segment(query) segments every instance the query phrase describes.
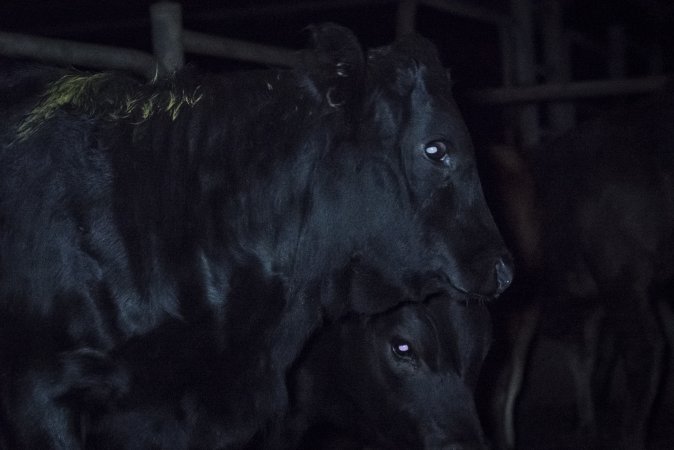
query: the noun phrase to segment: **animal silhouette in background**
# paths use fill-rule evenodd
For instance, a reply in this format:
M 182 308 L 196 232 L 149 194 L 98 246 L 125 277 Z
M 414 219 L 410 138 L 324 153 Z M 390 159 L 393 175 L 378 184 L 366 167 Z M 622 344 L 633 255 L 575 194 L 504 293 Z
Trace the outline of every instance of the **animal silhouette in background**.
M 520 263 L 520 275 L 525 287 L 515 287 L 511 294 L 529 297 L 527 303 L 510 318 L 515 342 L 502 386 L 498 416 L 502 426 L 499 440 L 506 448 L 515 445 L 514 422 L 516 400 L 525 376 L 524 371 L 534 338 L 540 336 L 556 341 L 572 375 L 575 389 L 577 428 L 586 445 L 616 445 L 622 448 L 642 448 L 646 445 L 649 420 L 661 381 L 666 335 L 672 336 L 669 309 L 661 302 L 674 275 L 674 131 L 670 125 L 674 119 L 674 97 L 668 93 L 597 118 L 526 156 L 511 148 L 497 148 L 491 155 L 491 166 L 508 179 L 507 183 L 494 182 L 503 190 L 494 194 L 503 207 L 502 226 Z

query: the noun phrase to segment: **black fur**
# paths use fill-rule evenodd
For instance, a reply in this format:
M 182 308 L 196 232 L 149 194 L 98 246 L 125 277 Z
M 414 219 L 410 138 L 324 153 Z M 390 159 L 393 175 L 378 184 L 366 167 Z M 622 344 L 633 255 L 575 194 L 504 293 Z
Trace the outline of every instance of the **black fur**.
M 457 302 L 441 298 L 435 298 L 422 303 L 408 303 L 388 312 L 370 317 L 353 316 L 325 328 L 311 345 L 293 372 L 292 394 L 296 402 L 286 428 L 304 437 L 303 448 L 322 448 L 336 436 L 376 448 L 398 449 L 403 448 L 486 448 L 474 402 L 473 393 L 481 365 L 490 343 L 490 322 L 486 307 L 478 302 Z M 401 345 L 409 346 L 404 353 L 398 350 Z M 286 437 L 283 442 L 294 442 L 292 438 Z
M 208 76 L 188 69 L 175 78 L 144 84 L 123 76 L 69 74 L 50 69 L 23 69 L 4 74 L 0 163 L 0 420 L 9 448 L 80 448 L 92 419 L 117 402 L 138 401 L 141 418 L 127 418 L 140 436 L 156 414 L 180 416 L 203 447 L 243 446 L 287 410 L 286 372 L 323 318 L 334 320 L 351 311 L 373 315 L 397 305 L 401 296 L 416 302 L 439 292 L 455 297 L 487 298 L 500 294 L 512 277 L 508 256 L 482 197 L 470 141 L 449 92 L 448 81 L 431 45 L 417 37 L 364 55 L 352 33 L 339 27 L 327 25 L 314 29 L 317 50 L 308 52 L 304 68 Z M 157 391 L 177 399 L 178 411 L 159 410 L 137 390 L 149 379 Z M 448 158 L 441 164 L 424 157 L 424 144 L 439 138 L 448 144 Z M 175 449 L 190 437 L 171 427 L 159 439 Z

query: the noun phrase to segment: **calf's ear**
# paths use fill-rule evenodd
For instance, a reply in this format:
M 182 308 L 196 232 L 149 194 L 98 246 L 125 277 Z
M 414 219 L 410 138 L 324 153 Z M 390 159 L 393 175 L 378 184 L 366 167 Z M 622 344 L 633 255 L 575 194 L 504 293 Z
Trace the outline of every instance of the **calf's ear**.
M 365 66 L 365 59 L 363 51 L 355 35 L 348 29 L 339 25 L 329 23 L 310 27 L 314 49 L 305 63 L 310 77 L 328 105 L 337 108 L 343 106 L 347 106 L 360 96 L 360 92 L 364 88 Z

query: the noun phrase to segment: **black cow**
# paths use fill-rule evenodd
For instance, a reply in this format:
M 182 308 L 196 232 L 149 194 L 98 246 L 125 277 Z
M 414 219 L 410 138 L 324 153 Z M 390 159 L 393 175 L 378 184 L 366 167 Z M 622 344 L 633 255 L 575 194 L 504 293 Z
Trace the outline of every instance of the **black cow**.
M 509 210 L 517 248 L 530 283 L 528 294 L 538 297 L 533 308 L 525 309 L 520 318 L 531 323 L 519 327 L 520 339 L 514 352 L 514 366 L 525 365 L 526 348 L 531 344 L 532 321 L 538 324 L 538 335 L 561 344 L 560 356 L 565 355 L 575 390 L 578 425 L 583 439 L 598 438 L 603 444 L 625 448 L 641 448 L 645 446 L 650 415 L 661 379 L 665 339 L 655 294 L 674 279 L 674 127 L 674 95 L 668 92 L 658 97 L 598 118 L 544 147 L 534 156 L 530 182 L 517 154 L 502 151 L 497 155 L 501 166 L 517 167 L 524 182 L 500 198 L 515 202 Z M 511 381 L 507 407 L 512 409 L 522 378 L 516 375 Z M 510 427 L 505 433 L 509 445 L 513 444 L 513 410 L 505 415 Z M 624 389 L 619 392 L 612 388 L 624 382 Z M 529 189 L 535 187 L 536 204 Z M 523 366 L 511 373 L 521 373 Z M 602 389 L 595 389 L 599 379 Z
M 483 199 L 470 140 L 449 92 L 449 82 L 431 44 L 415 37 L 364 54 L 353 34 L 337 25 L 314 28 L 315 50 L 307 52 L 303 66 L 293 70 L 265 70 L 221 76 L 201 75 L 192 70 L 144 85 L 121 75 L 68 73 L 28 69 L 4 75 L 0 158 L 0 419 L 9 448 L 79 448 L 89 418 L 102 406 L 135 391 L 135 378 L 152 372 L 158 390 L 172 388 L 195 430 L 209 426 L 207 447 L 242 446 L 287 409 L 286 372 L 322 319 L 334 320 L 349 312 L 375 314 L 393 307 L 401 296 L 418 302 L 438 293 L 459 299 L 486 299 L 501 293 L 512 279 L 509 258 Z M 127 357 L 136 346 L 142 347 L 136 359 Z M 146 342 L 156 343 L 159 349 L 144 349 Z

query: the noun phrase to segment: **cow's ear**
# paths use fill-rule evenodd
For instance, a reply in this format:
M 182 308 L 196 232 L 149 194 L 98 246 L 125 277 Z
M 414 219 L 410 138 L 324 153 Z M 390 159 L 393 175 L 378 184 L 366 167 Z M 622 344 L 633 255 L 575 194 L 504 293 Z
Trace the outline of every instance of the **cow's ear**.
M 306 63 L 308 71 L 315 85 L 328 104 L 332 107 L 340 107 L 346 105 L 359 96 L 360 91 L 364 86 L 365 57 L 357 38 L 348 28 L 331 23 L 311 27 L 313 46 L 314 50 Z

